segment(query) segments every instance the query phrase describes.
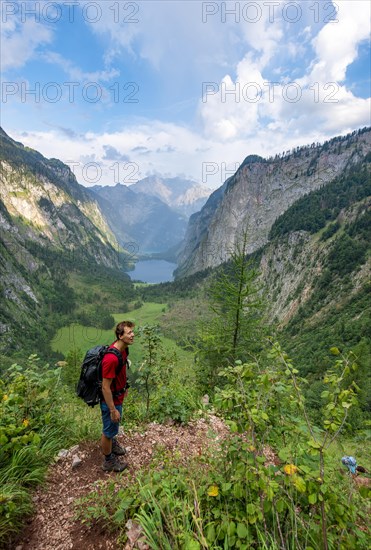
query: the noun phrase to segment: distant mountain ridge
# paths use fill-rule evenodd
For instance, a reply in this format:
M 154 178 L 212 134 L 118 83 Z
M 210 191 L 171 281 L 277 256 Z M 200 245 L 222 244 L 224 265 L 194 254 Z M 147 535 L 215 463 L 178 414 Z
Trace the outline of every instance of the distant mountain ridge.
M 129 186 L 118 184 L 114 186 L 94 186 L 88 189 L 99 203 L 109 225 L 121 246 L 134 246 L 139 254 L 157 254 L 165 253 L 170 250 L 177 250 L 184 238 L 189 216 L 203 206 L 211 191 L 192 181 L 178 177 L 172 178 L 163 178 L 159 176 L 149 176 Z
M 129 187 L 121 184 L 114 186 L 94 186 L 87 191 L 97 200 L 110 228 L 123 248 L 134 248 L 138 254 L 143 254 L 164 252 L 173 247 L 178 246 L 184 237 L 188 218 L 171 208 L 157 197 L 145 193 L 132 191 L 132 186 Z
M 147 177 L 130 186 L 130 189 L 135 192 L 139 192 L 158 197 L 169 206 L 188 217 L 192 214 L 200 210 L 211 193 L 211 190 L 198 184 L 197 182 L 185 179 L 179 177 L 167 178 L 155 175 Z
M 289 208 L 297 199 L 331 181 L 345 172 L 348 168 L 364 159 L 371 149 L 371 128 L 364 128 L 346 136 L 336 137 L 325 143 L 296 148 L 290 152 L 267 159 L 251 155 L 247 157 L 235 174 L 211 195 L 201 211 L 192 215 L 178 257 L 177 277 L 188 275 L 220 264 L 227 260 L 242 232 L 247 230 L 249 237 L 248 252 L 253 252 L 268 242 L 268 234 L 275 220 Z

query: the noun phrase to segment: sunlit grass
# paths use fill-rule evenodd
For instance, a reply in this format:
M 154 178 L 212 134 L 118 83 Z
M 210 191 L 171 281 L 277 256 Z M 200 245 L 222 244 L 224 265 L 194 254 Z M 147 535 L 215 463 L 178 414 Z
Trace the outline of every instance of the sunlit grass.
M 113 330 L 104 330 L 93 327 L 87 327 L 74 323 L 59 330 L 52 342 L 52 350 L 61 352 L 66 356 L 72 350 L 79 349 L 84 352 L 88 349 L 96 345 L 103 344 L 111 344 L 114 340 Z M 116 324 L 124 319 L 134 321 L 137 327 L 147 324 L 158 324 L 164 314 L 164 310 L 167 308 L 166 304 L 152 303 L 146 303 L 141 307 L 126 313 L 122 313 L 118 312 L 112 313 Z M 183 374 L 189 376 L 189 363 L 194 360 L 192 353 L 180 348 L 172 339 L 163 337 L 162 341 L 164 349 L 169 353 L 176 353 L 177 361 L 177 371 L 179 375 Z M 134 369 L 141 359 L 143 355 L 142 345 L 139 337 L 129 351 L 133 364 Z
M 77 323 L 73 323 L 59 329 L 51 344 L 53 351 L 61 352 L 66 356 L 71 350 L 76 349 L 86 350 L 96 345 L 103 344 L 110 344 L 114 339 L 113 328 L 109 330 L 105 330 L 92 327 L 87 327 Z M 152 324 L 157 324 L 163 313 L 164 308 L 166 308 L 166 304 L 146 303 L 141 308 L 125 313 L 116 312 L 112 314 L 116 323 L 125 320 L 129 320 L 134 321 L 137 325 Z

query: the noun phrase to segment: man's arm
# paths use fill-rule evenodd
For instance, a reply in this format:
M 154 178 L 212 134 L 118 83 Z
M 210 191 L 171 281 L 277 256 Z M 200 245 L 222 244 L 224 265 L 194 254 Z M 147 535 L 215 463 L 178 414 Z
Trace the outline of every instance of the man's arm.
M 119 422 L 121 417 L 119 411 L 115 407 L 114 403 L 111 389 L 112 379 L 108 378 L 102 378 L 102 393 L 105 401 L 110 411 L 111 419 L 114 422 Z

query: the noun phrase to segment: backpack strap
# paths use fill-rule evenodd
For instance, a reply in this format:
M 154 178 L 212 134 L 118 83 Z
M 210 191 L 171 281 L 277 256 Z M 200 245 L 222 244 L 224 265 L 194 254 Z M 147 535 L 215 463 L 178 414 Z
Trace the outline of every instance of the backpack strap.
M 116 348 L 109 348 L 105 351 L 104 356 L 109 353 L 115 355 L 118 359 L 118 365 L 116 368 L 115 375 L 116 375 L 114 379 L 113 380 L 114 388 L 117 388 L 116 387 L 116 378 L 121 371 L 124 365 L 124 363 L 122 355 L 120 351 Z M 113 397 L 117 397 L 123 393 L 124 393 L 125 389 L 125 388 L 122 390 L 118 391 L 115 389 L 112 392 Z
M 118 375 L 122 369 L 124 364 L 121 352 L 116 348 L 109 348 L 105 351 L 104 355 L 105 355 L 109 353 L 115 355 L 118 359 L 118 365 L 116 368 L 116 376 L 118 376 Z

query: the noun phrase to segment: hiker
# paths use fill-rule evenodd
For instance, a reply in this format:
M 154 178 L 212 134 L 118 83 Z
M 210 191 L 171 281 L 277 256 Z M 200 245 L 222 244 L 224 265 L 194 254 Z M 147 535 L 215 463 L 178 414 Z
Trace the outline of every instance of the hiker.
M 102 398 L 100 404 L 102 414 L 103 428 L 101 441 L 102 449 L 105 458 L 102 465 L 102 470 L 109 471 L 121 472 L 127 467 L 127 463 L 119 461 L 118 456 L 126 454 L 126 450 L 120 445 L 116 439 L 119 429 L 119 425 L 122 415 L 122 403 L 127 394 L 128 389 L 127 380 L 127 361 L 129 351 L 128 346 L 132 344 L 134 340 L 134 323 L 130 321 L 122 321 L 115 328 L 116 341 L 108 347 L 115 348 L 121 353 L 123 360 L 123 366 L 121 370 L 118 370 L 119 364 L 119 359 L 114 353 L 106 353 L 103 358 L 102 363 Z

